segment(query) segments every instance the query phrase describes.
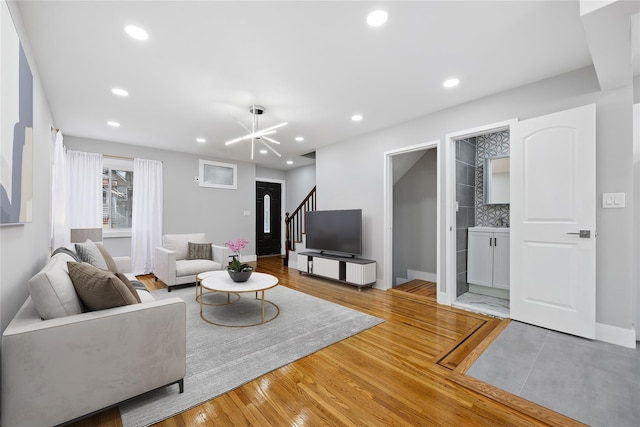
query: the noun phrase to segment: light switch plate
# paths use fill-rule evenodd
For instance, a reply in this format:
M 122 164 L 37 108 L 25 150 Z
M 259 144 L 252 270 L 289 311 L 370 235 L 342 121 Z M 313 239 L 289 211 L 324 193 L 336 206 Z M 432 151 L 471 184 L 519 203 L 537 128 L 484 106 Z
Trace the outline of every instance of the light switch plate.
M 625 208 L 625 193 L 602 193 L 602 208 L 609 209 L 618 209 Z

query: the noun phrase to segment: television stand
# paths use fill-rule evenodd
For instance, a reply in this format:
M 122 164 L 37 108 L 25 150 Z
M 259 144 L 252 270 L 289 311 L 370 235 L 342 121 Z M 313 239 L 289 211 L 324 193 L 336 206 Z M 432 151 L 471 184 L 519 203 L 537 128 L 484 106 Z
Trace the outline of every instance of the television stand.
M 326 278 L 358 287 L 359 292 L 362 287 L 372 287 L 376 282 L 376 261 L 354 257 L 348 257 L 328 254 L 320 252 L 302 252 L 298 254 L 297 268 L 299 272 L 319 277 Z

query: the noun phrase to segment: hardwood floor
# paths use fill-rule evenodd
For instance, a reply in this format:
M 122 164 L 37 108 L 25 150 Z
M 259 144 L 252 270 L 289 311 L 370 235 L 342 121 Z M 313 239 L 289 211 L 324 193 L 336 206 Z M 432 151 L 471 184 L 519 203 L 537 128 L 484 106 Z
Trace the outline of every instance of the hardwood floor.
M 539 410 L 546 415 L 550 412 L 534 405 L 534 411 L 521 412 L 516 405 L 494 400 L 489 393 L 476 392 L 461 381 L 451 381 L 452 377 L 461 377 L 470 364 L 467 354 L 477 357 L 486 337 L 496 336 L 504 322 L 493 318 L 439 305 L 428 298 L 406 292 L 365 289 L 360 292 L 354 287 L 304 275 L 282 266 L 281 258 L 260 258 L 256 270 L 278 276 L 280 284 L 384 319 L 383 323 L 263 376 L 226 394 L 157 424 L 162 427 L 189 426 L 467 426 L 516 426 L 571 425 L 573 421 L 562 416 L 536 416 Z M 113 427 L 121 426 L 118 408 L 112 408 L 72 425 Z M 163 283 L 154 281 L 152 275 L 141 278 L 149 289 L 162 288 Z M 465 356 L 456 351 L 462 347 Z
M 399 291 L 407 292 L 423 296 L 429 298 L 433 301 L 436 301 L 437 295 L 436 283 L 422 280 L 415 279 L 410 281 L 394 287 L 393 289 Z

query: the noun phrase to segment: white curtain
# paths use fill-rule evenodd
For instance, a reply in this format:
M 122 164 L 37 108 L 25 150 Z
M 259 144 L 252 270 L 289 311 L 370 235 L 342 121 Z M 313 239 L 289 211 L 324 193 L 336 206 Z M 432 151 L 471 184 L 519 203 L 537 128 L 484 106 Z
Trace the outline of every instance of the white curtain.
M 51 248 L 55 249 L 61 246 L 67 246 L 70 242 L 70 229 L 68 224 L 66 215 L 67 209 L 67 170 L 65 150 L 62 133 L 59 130 L 52 133 L 52 141 L 51 198 Z
M 67 224 L 69 228 L 97 228 L 102 227 L 103 223 L 102 177 L 103 171 L 101 154 L 83 152 L 68 150 L 67 155 L 68 187 Z
M 135 275 L 148 274 L 154 272 L 154 262 L 153 255 L 155 246 L 161 246 L 162 232 L 163 186 L 163 178 L 162 163 L 158 161 L 134 158 L 133 185 L 132 230 L 132 271 Z

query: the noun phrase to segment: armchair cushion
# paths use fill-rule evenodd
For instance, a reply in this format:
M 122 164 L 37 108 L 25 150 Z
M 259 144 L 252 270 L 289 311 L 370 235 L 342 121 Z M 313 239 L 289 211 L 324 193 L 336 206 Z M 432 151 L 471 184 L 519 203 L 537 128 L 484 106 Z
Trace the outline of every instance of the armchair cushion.
M 87 240 L 83 243 L 76 243 L 75 246 L 76 251 L 81 260 L 90 264 L 98 268 L 103 270 L 107 270 L 108 268 L 103 256 L 98 248 L 95 243 L 90 240 Z
M 28 281 L 28 290 L 37 311 L 40 317 L 45 320 L 68 316 L 82 313 L 82 304 L 80 299 L 77 294 L 68 272 L 67 262 L 72 262 L 77 261 L 73 257 L 65 253 L 57 253 L 51 257 L 43 269 L 41 270 Z
M 188 242 L 188 249 L 187 260 L 202 259 L 208 260 L 212 260 L 212 243 L 198 243 Z
M 196 275 L 205 271 L 221 270 L 221 264 L 217 262 L 210 260 L 199 259 L 197 260 L 180 260 L 176 261 L 176 277 L 189 276 Z
M 132 304 L 138 303 L 138 301 L 126 285 L 111 272 L 97 268 L 89 264 L 70 262 L 68 264 L 69 274 L 78 295 L 86 307 L 91 311 L 100 310 Z

